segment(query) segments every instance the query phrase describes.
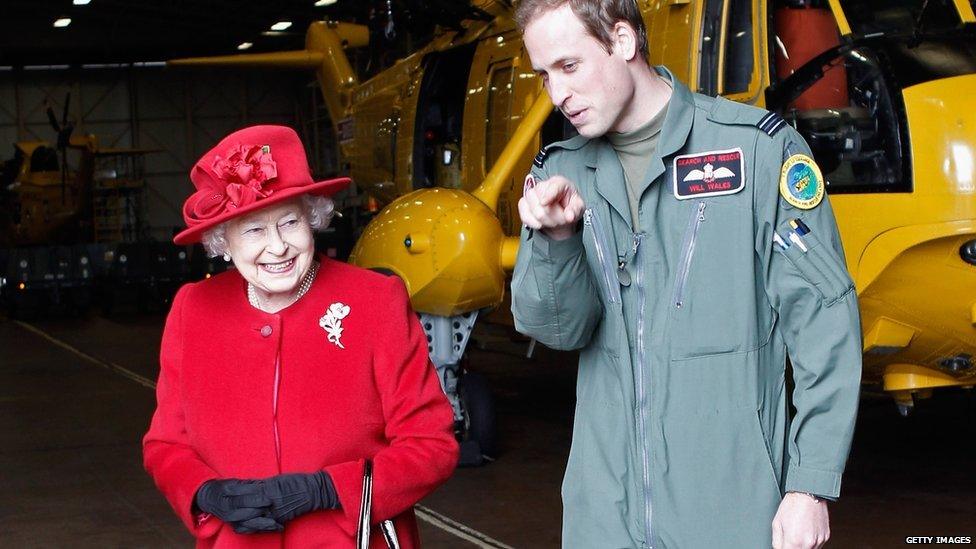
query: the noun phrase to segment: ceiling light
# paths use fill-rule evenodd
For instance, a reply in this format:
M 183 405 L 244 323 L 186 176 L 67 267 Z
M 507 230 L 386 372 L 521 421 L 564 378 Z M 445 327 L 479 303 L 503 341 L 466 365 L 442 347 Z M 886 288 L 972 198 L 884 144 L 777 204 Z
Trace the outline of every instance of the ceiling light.
M 67 27 L 71 22 L 70 18 L 63 17 L 55 20 L 53 24 L 54 27 L 59 28 Z
M 73 5 L 87 5 L 89 4 L 91 0 L 73 0 Z
M 59 70 L 65 70 L 71 67 L 65 63 L 61 65 L 25 65 L 23 68 L 28 71 Z
M 254 45 L 250 42 L 244 42 L 240 44 L 237 47 L 238 50 L 245 50 L 250 48 Z
M 289 21 L 279 21 L 271 26 L 270 29 L 274 31 L 283 31 L 289 28 L 293 23 Z
M 331 5 L 336 3 L 339 0 L 317 0 L 314 5 L 317 7 L 322 7 Z

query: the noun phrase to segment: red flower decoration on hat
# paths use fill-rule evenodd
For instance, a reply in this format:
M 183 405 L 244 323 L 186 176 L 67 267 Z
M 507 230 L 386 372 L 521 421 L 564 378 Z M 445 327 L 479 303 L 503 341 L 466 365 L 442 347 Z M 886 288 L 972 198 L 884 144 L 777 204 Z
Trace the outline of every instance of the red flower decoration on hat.
M 187 202 L 184 208 L 184 216 L 188 224 L 196 224 L 222 214 L 227 211 L 248 205 L 273 193 L 272 189 L 264 189 L 264 185 L 277 177 L 277 167 L 267 146 L 247 145 L 239 145 L 228 150 L 226 158 L 217 155 L 212 164 L 211 169 L 215 178 L 215 185 L 210 188 L 198 190 Z
M 261 197 L 269 196 L 272 192 L 263 190 L 264 183 L 276 177 L 277 173 L 276 165 L 267 147 L 238 145 L 228 151 L 226 160 L 217 154 L 211 167 L 218 180 L 226 183 L 225 192 L 228 199 L 228 208 L 235 208 L 249 204 Z

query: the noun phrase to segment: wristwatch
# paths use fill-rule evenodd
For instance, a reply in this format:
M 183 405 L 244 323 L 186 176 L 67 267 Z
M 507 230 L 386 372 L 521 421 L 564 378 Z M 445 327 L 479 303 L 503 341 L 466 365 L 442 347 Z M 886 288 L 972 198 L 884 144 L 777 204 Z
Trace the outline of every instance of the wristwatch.
M 808 492 L 795 491 L 791 491 L 786 493 L 793 493 L 805 495 L 813 499 L 815 503 L 820 503 L 826 501 L 826 500 Z

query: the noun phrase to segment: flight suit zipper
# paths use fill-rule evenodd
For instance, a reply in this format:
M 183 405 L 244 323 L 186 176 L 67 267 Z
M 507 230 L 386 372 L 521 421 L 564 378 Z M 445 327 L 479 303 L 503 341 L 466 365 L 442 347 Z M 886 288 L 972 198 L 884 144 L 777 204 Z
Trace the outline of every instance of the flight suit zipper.
M 649 462 L 647 449 L 646 395 L 644 384 L 644 366 L 645 360 L 644 343 L 646 295 L 643 282 L 642 269 L 637 259 L 641 242 L 646 233 L 635 233 L 633 237 L 633 246 L 631 254 L 635 276 L 635 285 L 637 292 L 637 339 L 636 344 L 637 366 L 636 370 L 637 400 L 637 427 L 641 457 L 644 503 L 644 519 L 645 533 L 648 547 L 653 547 L 652 514 Z M 610 260 L 608 247 L 604 239 L 606 237 L 600 217 L 593 212 L 590 207 L 584 210 L 584 225 L 590 227 L 594 244 L 608 293 L 608 300 L 612 303 L 619 303 L 621 299 L 619 284 L 617 278 L 616 266 Z
M 636 350 L 637 422 L 637 426 L 641 459 L 644 497 L 644 515 L 646 543 L 647 547 L 653 547 L 652 514 L 650 476 L 647 443 L 647 424 L 645 416 L 646 402 L 646 393 L 644 383 L 644 366 L 645 362 L 644 343 L 644 332 L 645 328 L 644 313 L 646 301 L 642 274 L 643 270 L 638 259 L 638 254 L 641 241 L 645 233 L 636 233 L 634 237 L 633 257 L 637 295 L 637 333 Z
M 684 292 L 696 244 L 698 233 L 701 225 L 705 219 L 704 213 L 706 206 L 706 201 L 701 201 L 689 221 L 682 247 L 683 251 L 676 280 L 674 291 L 673 301 L 675 308 L 679 309 L 683 306 Z
M 619 285 L 616 278 L 615 271 L 615 265 L 610 259 L 608 247 L 605 241 L 606 235 L 599 217 L 593 212 L 591 208 L 584 209 L 584 225 L 591 228 L 590 232 L 593 236 L 593 241 L 597 256 L 602 272 L 607 291 L 607 298 L 610 303 L 619 303 L 621 299 Z

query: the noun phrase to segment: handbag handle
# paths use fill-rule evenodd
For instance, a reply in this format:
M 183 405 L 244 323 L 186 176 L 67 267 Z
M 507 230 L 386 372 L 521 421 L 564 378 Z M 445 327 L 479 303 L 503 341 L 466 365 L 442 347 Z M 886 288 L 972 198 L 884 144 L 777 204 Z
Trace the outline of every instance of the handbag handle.
M 357 529 L 357 549 L 368 549 L 371 532 L 370 518 L 372 503 L 372 460 L 365 460 L 361 504 Z M 388 549 L 401 549 L 392 520 L 384 520 L 379 525 Z

